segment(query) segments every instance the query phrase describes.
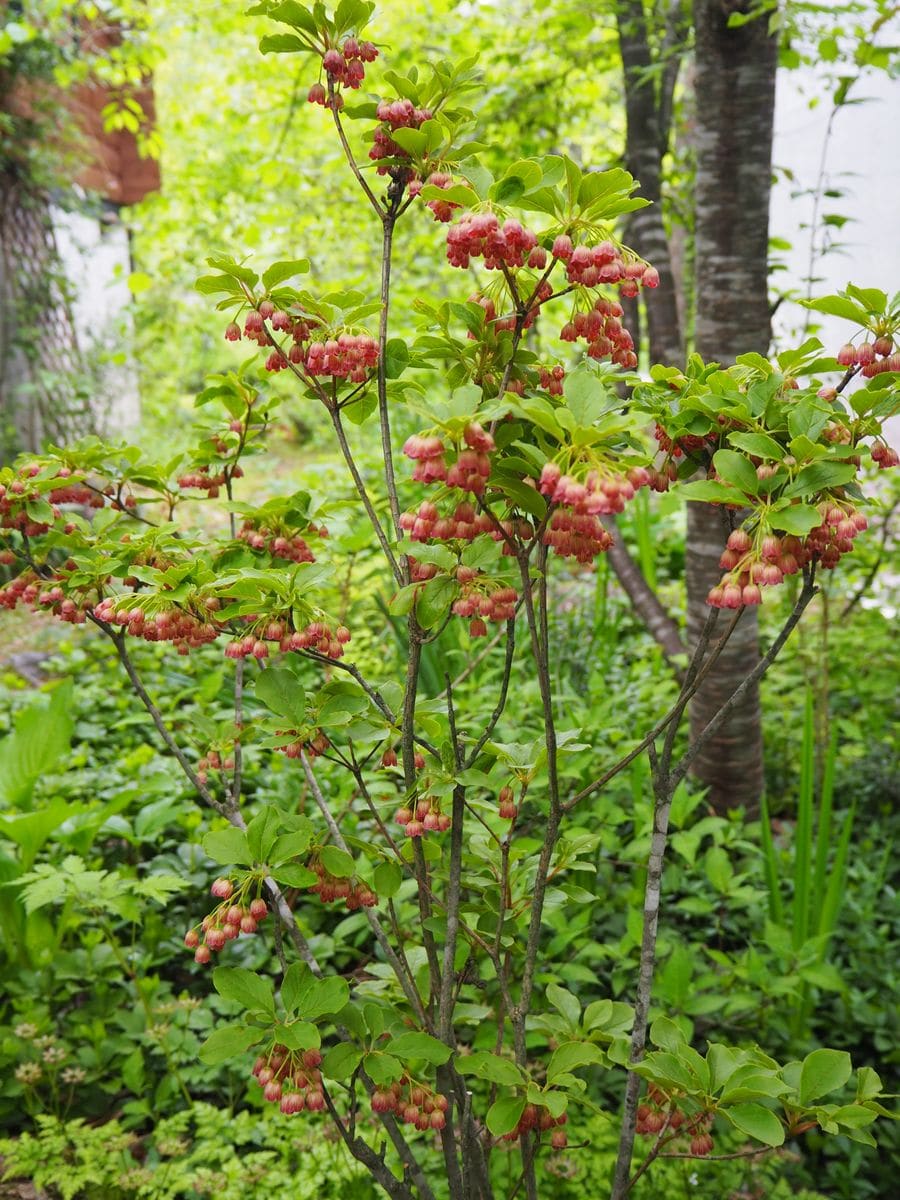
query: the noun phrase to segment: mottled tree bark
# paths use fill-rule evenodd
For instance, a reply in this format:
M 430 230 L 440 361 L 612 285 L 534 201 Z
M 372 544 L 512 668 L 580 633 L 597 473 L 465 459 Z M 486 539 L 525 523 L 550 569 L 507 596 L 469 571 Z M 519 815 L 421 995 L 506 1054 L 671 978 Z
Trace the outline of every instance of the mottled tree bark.
M 705 358 L 727 364 L 748 350 L 766 354 L 770 339 L 770 314 L 767 290 L 768 258 L 768 219 L 777 42 L 769 33 L 767 14 L 729 29 L 729 13 L 750 11 L 751 0 L 694 0 L 697 175 L 695 187 L 695 229 L 697 301 L 696 350 Z M 762 739 L 758 689 L 754 688 L 694 761 L 694 775 L 709 787 L 710 802 L 720 810 L 740 804 L 751 810 L 758 804 L 763 782 Z M 706 614 L 705 596 L 722 575 L 717 563 L 727 535 L 725 510 L 694 502 L 688 506 L 687 574 L 689 639 L 693 645 Z M 691 704 L 691 733 L 703 728 L 728 695 L 759 661 L 758 634 L 755 609 L 747 610 L 712 673 Z
M 624 74 L 626 117 L 626 142 L 625 157 L 627 169 L 640 183 L 639 194 L 652 202 L 649 206 L 630 215 L 628 222 L 628 239 L 633 248 L 659 271 L 660 285 L 656 292 L 645 290 L 643 295 L 651 360 L 667 364 L 682 364 L 684 353 L 676 299 L 676 291 L 661 203 L 662 159 L 668 147 L 671 118 L 671 98 L 677 72 L 679 43 L 683 33 L 679 17 L 681 6 L 677 0 L 669 6 L 669 19 L 665 47 L 666 59 L 662 74 L 655 73 L 643 0 L 621 0 L 616 7 L 619 42 Z
M 643 0 L 622 0 L 616 11 L 626 104 L 626 167 L 640 183 L 639 194 L 652 202 L 649 207 L 634 212 L 628 220 L 627 239 L 630 245 L 659 271 L 660 285 L 655 292 L 647 290 L 643 295 L 651 361 L 675 364 L 683 362 L 683 344 L 679 322 L 675 287 L 661 205 L 662 158 L 668 145 L 671 116 L 671 102 L 677 73 L 679 41 L 685 33 L 677 17 L 681 10 L 680 0 L 671 0 L 668 44 L 669 56 L 662 78 L 648 70 L 653 64 Z M 669 660 L 687 653 L 677 624 L 667 612 L 622 542 L 614 520 L 606 523 L 615 540 L 608 557 L 618 580 L 646 628 Z M 632 315 L 625 301 L 626 324 L 638 340 L 638 308 L 635 300 Z

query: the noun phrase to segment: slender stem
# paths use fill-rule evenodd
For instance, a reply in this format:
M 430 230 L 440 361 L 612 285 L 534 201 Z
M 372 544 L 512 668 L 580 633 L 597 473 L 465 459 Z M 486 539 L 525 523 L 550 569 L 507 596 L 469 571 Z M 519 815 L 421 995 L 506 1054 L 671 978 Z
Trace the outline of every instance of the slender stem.
M 332 80 L 329 76 L 328 90 L 329 108 L 332 113 L 335 125 L 346 159 L 353 174 L 379 218 L 383 220 L 385 216 L 385 211 L 369 186 L 361 172 L 350 147 L 342 124 L 336 104 L 334 102 L 335 94 Z
M 401 726 L 401 754 L 405 786 L 413 804 L 418 797 L 415 760 L 415 739 L 414 735 L 415 711 L 422 646 L 422 632 L 413 610 L 408 617 L 408 653 Z M 431 992 L 428 1003 L 429 1014 L 432 1013 L 435 1000 L 440 994 L 441 972 L 433 933 L 429 924 L 432 915 L 429 874 L 420 839 L 413 838 L 413 860 L 418 889 L 418 901 L 422 932 L 431 981 Z
M 697 754 L 703 747 L 719 730 L 735 707 L 763 676 L 777 656 L 818 590 L 815 585 L 815 562 L 809 567 L 804 569 L 804 584 L 791 613 L 781 630 L 759 662 L 695 739 L 678 766 L 671 774 L 675 787 L 685 775 Z
M 453 988 L 455 977 L 455 961 L 459 927 L 459 912 L 462 888 L 463 831 L 465 808 L 465 788 L 458 784 L 453 788 L 450 844 L 446 901 L 446 923 L 438 1018 L 439 1037 L 451 1047 L 456 1046 L 452 1022 L 453 1004 Z M 455 769 L 458 773 L 462 768 L 462 753 L 457 733 L 451 683 L 447 676 L 447 705 Z
M 166 725 L 159 710 L 148 693 L 127 650 L 124 633 L 117 631 L 106 622 L 93 616 L 89 617 L 112 641 L 136 694 L 150 716 L 160 735 L 186 776 L 205 803 L 223 816 L 238 829 L 246 829 L 246 823 L 237 806 L 226 806 L 216 799 L 201 781 Z M 264 883 L 297 951 L 316 974 L 322 974 L 317 961 L 276 881 L 270 877 L 266 877 Z
M 531 916 L 519 1004 L 515 1007 L 514 1022 L 520 1029 L 517 1039 L 520 1043 L 517 1053 L 521 1066 L 525 1062 L 524 1026 L 530 1003 L 539 944 L 543 906 L 550 866 L 558 835 L 563 810 L 560 802 L 555 725 L 550 677 L 547 620 L 547 547 L 541 547 L 537 564 L 540 617 L 536 614 L 526 559 L 519 559 L 523 577 L 525 601 L 533 653 L 538 675 L 543 711 L 545 745 L 547 754 L 548 793 L 550 804 L 546 830 L 537 870 L 531 904 Z
M 386 1165 L 383 1159 L 377 1155 L 362 1138 L 351 1135 L 335 1107 L 327 1088 L 322 1084 L 322 1090 L 326 1106 L 333 1123 L 347 1148 L 356 1160 L 362 1163 L 381 1187 L 392 1197 L 398 1200 L 414 1200 L 413 1194 L 406 1180 L 398 1180 Z
M 403 968 L 376 914 L 369 908 L 364 908 L 365 915 L 374 935 L 419 1021 L 430 1029 L 430 1025 L 422 1001 Z M 301 760 L 307 782 L 336 846 L 349 854 L 348 846 L 322 792 L 309 760 L 305 752 L 301 752 Z
M 643 925 L 638 985 L 636 993 L 630 1059 L 631 1066 L 641 1061 L 645 1048 L 653 983 L 661 894 L 661 884 L 672 798 L 696 754 L 721 726 L 735 706 L 768 670 L 816 592 L 814 583 L 815 565 L 804 570 L 804 585 L 788 618 L 767 652 L 717 712 L 687 751 L 676 768 L 670 769 L 674 734 L 671 729 L 667 736 L 664 751 L 655 766 L 653 778 L 654 796 L 653 828 L 645 889 Z M 611 1200 L 623 1200 L 628 1191 L 641 1078 L 631 1070 L 627 1078 L 623 1115 Z M 701 675 L 700 660 L 712 630 L 712 623 L 708 619 L 687 674 L 698 682 Z M 674 724 L 679 723 L 686 707 L 683 690 L 675 711 L 679 714 Z
M 499 697 L 494 710 L 483 732 L 466 760 L 466 766 L 471 767 L 477 759 L 483 748 L 491 736 L 500 718 L 505 710 L 507 699 L 515 648 L 515 618 L 506 622 L 506 653 Z M 447 683 L 447 696 L 451 694 L 451 683 L 448 676 Z
M 401 538 L 400 511 L 395 478 L 387 392 L 386 361 L 386 351 L 388 332 L 393 233 L 396 220 L 396 204 L 402 196 L 402 186 L 393 181 L 389 190 L 390 208 L 383 218 L 383 237 L 381 287 L 381 309 L 379 327 L 379 357 L 377 369 L 377 387 L 380 427 L 386 486 L 396 538 Z
M 243 764 L 242 753 L 243 704 L 244 670 L 244 658 L 239 658 L 235 664 L 234 691 L 234 720 L 235 732 L 233 752 L 234 765 L 231 786 L 231 801 L 234 806 L 239 805 L 241 796 Z
M 332 406 L 329 410 L 333 425 L 343 457 L 352 477 L 354 484 L 397 583 L 402 586 L 405 580 L 388 541 L 385 531 L 377 515 L 357 466 L 348 442 L 339 410 Z

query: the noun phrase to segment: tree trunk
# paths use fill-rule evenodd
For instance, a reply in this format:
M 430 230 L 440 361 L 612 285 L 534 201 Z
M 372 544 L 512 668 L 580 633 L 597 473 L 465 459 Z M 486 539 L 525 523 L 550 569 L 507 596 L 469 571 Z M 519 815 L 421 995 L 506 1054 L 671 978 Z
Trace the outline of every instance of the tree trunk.
M 769 32 L 766 14 L 729 29 L 729 13 L 750 11 L 752 0 L 694 0 L 697 173 L 695 187 L 695 242 L 697 303 L 696 350 L 705 358 L 729 365 L 741 352 L 767 353 L 770 339 L 770 313 L 767 290 L 768 222 L 777 43 Z M 709 788 L 710 801 L 719 810 L 740 805 L 752 811 L 758 803 L 763 783 L 762 739 L 758 689 L 754 689 L 695 760 L 694 775 Z M 692 502 L 688 507 L 687 577 L 689 638 L 694 645 L 707 610 L 704 598 L 722 575 L 717 562 L 727 536 L 726 510 Z M 696 735 L 759 659 L 756 610 L 746 610 L 729 644 L 691 706 L 691 731 Z
M 617 7 L 618 35 L 624 75 L 626 116 L 626 168 L 640 182 L 639 194 L 651 201 L 650 205 L 631 214 L 628 220 L 628 240 L 635 250 L 657 269 L 661 282 L 656 292 L 643 291 L 651 361 L 669 364 L 682 364 L 684 355 L 671 262 L 661 203 L 662 158 L 668 146 L 671 107 L 669 91 L 674 88 L 681 31 L 676 17 L 670 25 L 667 38 L 667 68 L 659 85 L 650 48 L 647 23 L 643 0 L 621 0 Z M 674 62 L 675 74 L 670 68 Z

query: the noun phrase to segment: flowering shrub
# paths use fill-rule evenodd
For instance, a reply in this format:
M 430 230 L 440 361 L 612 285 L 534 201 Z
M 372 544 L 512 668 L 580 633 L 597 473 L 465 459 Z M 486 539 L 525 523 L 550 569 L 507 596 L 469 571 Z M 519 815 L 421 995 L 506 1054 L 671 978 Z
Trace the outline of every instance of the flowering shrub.
M 257 382 L 251 364 L 214 378 L 199 398 L 206 424 L 190 463 L 158 463 L 136 449 L 90 442 L 30 457 L 0 473 L 0 554 L 14 575 L 0 592 L 3 605 L 29 604 L 74 624 L 91 623 L 113 641 L 133 688 L 203 801 L 223 817 L 203 848 L 223 869 L 210 890 L 220 903 L 184 939 L 200 966 L 221 955 L 213 983 L 244 1015 L 214 1030 L 201 1054 L 210 1064 L 253 1052 L 252 1084 L 285 1115 L 320 1113 L 377 1183 L 393 1197 L 536 1195 L 543 1161 L 577 1141 L 592 1072 L 622 1073 L 627 1082 L 612 1197 L 627 1194 L 636 1135 L 642 1138 L 638 1174 L 668 1152 L 704 1159 L 725 1127 L 772 1148 L 814 1126 L 871 1144 L 882 1084 L 871 1068 L 853 1072 L 846 1053 L 817 1049 L 801 1062 L 778 1064 L 761 1050 L 711 1042 L 701 1055 L 683 1023 L 649 1013 L 670 802 L 698 749 L 773 661 L 815 594 L 817 571 L 834 567 L 866 527 L 863 471 L 896 463 L 881 428 L 899 404 L 894 343 L 900 312 L 880 291 L 852 287 L 813 306 L 845 316 L 876 340 L 830 359 L 815 340 L 772 361 L 748 354 L 726 369 L 698 358 L 637 375 L 638 350 L 623 322 L 625 306 L 659 284 L 658 273 L 618 239 L 615 219 L 643 205 L 626 171 L 588 172 L 563 155 L 516 161 L 497 179 L 481 164 L 461 96 L 476 83 L 471 64 L 381 74 L 390 95 L 345 105 L 381 53 L 363 37 L 372 6 L 343 0 L 332 16 L 289 2 L 254 7 L 288 29 L 263 38 L 262 52 L 308 54 L 311 102 L 321 106 L 384 235 L 380 293 L 370 298 L 296 283 L 310 268 L 305 260 L 278 261 L 262 271 L 220 254 L 196 285 L 223 313 L 225 340 L 250 342 L 263 370 Z M 566 796 L 557 769 L 566 747 L 590 748 L 589 733 L 569 728 L 552 689 L 548 618 L 555 571 L 587 569 L 616 537 L 614 518 L 643 486 L 662 492 L 676 483 L 685 497 L 723 506 L 722 576 L 672 709 L 617 762 L 597 761 L 594 782 Z M 654 818 L 634 1005 L 574 994 L 542 978 L 542 917 L 547 906 L 575 901 L 574 872 L 593 870 L 577 826 L 577 807 L 643 752 L 652 766 Z M 406 620 L 406 678 L 373 677 L 354 656 L 355 613 L 343 620 L 324 510 L 303 493 L 255 504 L 240 492 L 246 457 L 263 452 L 274 405 L 264 380 L 276 372 L 292 375 L 305 402 L 322 406 L 393 591 L 391 613 Z M 132 638 L 171 643 L 180 654 L 214 642 L 234 665 L 234 726 L 196 757 L 164 722 L 128 653 Z M 675 751 L 685 707 L 746 608 L 791 576 L 800 580 L 789 617 L 758 665 L 684 754 Z M 390 334 L 390 282 L 396 222 L 428 215 L 451 266 L 479 275 L 475 294 L 419 306 L 426 328 L 412 345 Z M 299 892 L 361 914 L 380 973 L 325 974 L 292 909 Z M 448 676 L 440 695 L 421 695 L 422 653 L 458 617 L 484 651 L 503 665 L 498 695 L 465 692 Z M 251 748 L 292 758 L 312 801 L 309 815 L 264 806 L 248 821 L 242 809 L 242 758 Z M 530 746 L 494 740 L 517 671 L 537 682 L 544 736 Z M 229 942 L 272 929 L 282 962 L 280 982 L 227 962 Z M 384 469 L 376 480 L 362 472 L 347 424 L 374 431 Z M 192 530 L 184 503 L 193 492 L 224 509 L 219 534 Z M 343 121 L 362 125 L 376 177 L 365 175 Z M 344 772 L 339 804 L 319 777 L 318 757 Z M 402 893 L 417 903 L 417 927 L 400 927 L 394 901 Z M 401 448 L 412 470 L 399 467 L 397 425 L 416 426 Z M 517 1155 L 509 1187 L 497 1163 Z M 725 630 L 716 624 L 722 607 L 735 612 Z M 249 694 L 261 713 L 246 721 Z

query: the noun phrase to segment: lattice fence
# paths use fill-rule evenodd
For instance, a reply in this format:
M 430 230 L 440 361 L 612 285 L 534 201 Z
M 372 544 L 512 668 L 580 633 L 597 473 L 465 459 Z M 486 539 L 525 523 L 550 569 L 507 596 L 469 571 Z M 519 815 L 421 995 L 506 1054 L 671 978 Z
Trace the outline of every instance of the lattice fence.
M 0 390 L 0 412 L 25 448 L 36 449 L 47 438 L 59 443 L 94 431 L 96 420 L 86 385 L 86 374 L 51 219 L 49 196 L 10 172 L 0 174 Z

